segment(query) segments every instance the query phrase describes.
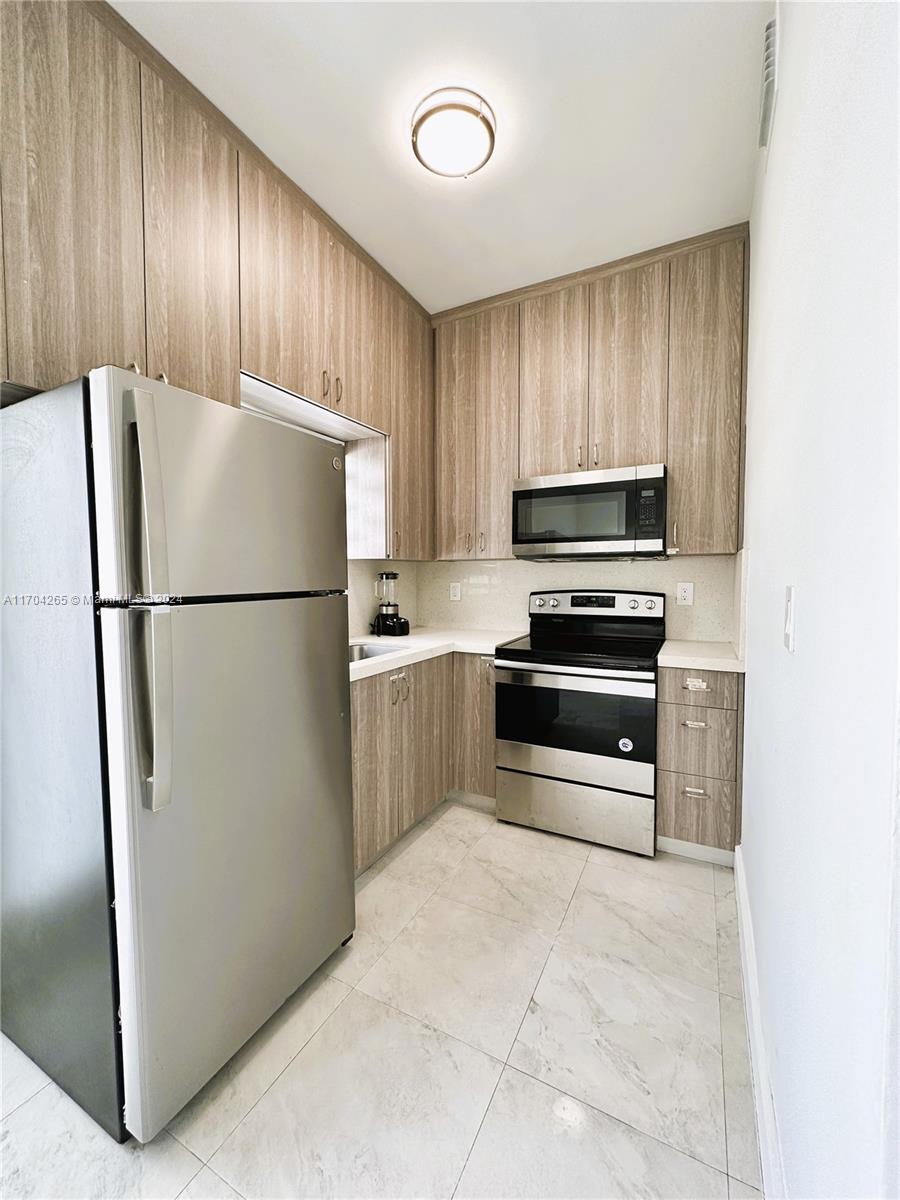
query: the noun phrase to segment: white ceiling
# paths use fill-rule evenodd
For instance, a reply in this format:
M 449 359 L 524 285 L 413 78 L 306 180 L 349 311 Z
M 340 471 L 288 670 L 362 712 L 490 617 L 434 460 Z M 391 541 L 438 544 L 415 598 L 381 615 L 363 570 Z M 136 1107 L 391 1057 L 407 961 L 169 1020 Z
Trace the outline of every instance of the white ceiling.
M 300 3 L 114 0 L 116 9 L 432 312 L 748 218 L 755 164 L 761 47 L 769 3 L 643 3 Z M 431 176 L 415 160 L 409 144 L 409 116 L 422 95 L 447 83 L 473 87 L 486 97 L 497 114 L 497 150 L 486 168 L 466 181 Z

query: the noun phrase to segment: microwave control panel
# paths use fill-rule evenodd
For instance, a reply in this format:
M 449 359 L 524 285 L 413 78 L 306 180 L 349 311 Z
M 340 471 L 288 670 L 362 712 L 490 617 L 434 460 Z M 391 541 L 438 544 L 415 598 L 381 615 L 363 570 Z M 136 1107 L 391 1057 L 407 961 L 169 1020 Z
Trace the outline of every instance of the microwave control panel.
M 664 519 L 664 492 L 661 486 L 647 486 L 638 481 L 636 499 L 636 514 L 637 536 L 640 537 L 660 530 Z

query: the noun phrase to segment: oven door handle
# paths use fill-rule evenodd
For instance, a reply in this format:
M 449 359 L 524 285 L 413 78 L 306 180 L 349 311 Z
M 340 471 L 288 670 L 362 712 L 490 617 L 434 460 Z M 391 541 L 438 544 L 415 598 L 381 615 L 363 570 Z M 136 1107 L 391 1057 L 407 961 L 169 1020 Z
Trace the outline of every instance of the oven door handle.
M 559 676 L 576 676 L 592 678 L 621 679 L 632 681 L 646 681 L 653 682 L 656 674 L 651 670 L 629 670 L 609 668 L 595 668 L 575 667 L 557 664 L 538 665 L 538 672 L 544 671 Z M 520 661 L 493 658 L 495 668 L 507 668 L 517 671 L 527 671 L 528 667 Z
M 574 691 L 625 697 L 637 697 L 656 700 L 656 683 L 582 676 L 558 675 L 517 669 L 513 670 L 497 667 L 495 671 L 496 683 L 518 686 L 535 687 L 561 691 Z

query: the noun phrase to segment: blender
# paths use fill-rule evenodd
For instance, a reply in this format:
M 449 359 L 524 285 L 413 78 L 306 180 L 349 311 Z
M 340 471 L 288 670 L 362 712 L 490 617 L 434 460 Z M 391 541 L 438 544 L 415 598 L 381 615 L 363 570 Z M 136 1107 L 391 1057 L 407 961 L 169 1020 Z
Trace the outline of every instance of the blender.
M 371 626 L 371 632 L 376 635 L 400 636 L 409 634 L 409 621 L 399 615 L 397 599 L 397 583 L 399 576 L 396 571 L 379 572 L 376 582 L 376 594 L 380 600 L 377 613 Z

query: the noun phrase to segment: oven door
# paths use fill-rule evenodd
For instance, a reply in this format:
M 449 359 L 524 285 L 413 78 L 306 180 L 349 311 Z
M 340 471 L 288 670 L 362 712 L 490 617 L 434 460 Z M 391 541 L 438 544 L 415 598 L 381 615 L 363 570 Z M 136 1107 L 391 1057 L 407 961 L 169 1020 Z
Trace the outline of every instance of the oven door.
M 651 672 L 636 672 L 628 678 L 623 671 L 615 674 L 558 672 L 550 665 L 524 669 L 496 668 L 496 750 L 498 767 L 647 796 L 655 795 L 656 721 L 656 683 Z

